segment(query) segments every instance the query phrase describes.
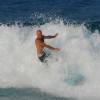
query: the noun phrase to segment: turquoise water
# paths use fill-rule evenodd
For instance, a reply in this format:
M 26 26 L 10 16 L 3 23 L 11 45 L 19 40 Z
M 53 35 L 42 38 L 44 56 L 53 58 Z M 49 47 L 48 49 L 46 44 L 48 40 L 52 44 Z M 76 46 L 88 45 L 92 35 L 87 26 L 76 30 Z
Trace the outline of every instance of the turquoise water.
M 25 88 L 27 89 L 23 88 L 24 89 L 20 88 L 7 88 L 3 89 L 4 88 L 0 89 L 0 100 L 76 100 L 72 98 L 67 98 L 54 96 L 40 91 L 39 89 Z

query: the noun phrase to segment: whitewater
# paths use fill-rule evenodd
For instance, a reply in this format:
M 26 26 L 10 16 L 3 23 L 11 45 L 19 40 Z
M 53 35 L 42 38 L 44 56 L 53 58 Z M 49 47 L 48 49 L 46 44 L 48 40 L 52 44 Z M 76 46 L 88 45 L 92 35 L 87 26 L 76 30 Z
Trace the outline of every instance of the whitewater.
M 26 26 L 12 25 L 11 26 L 3 25 L 0 26 L 0 88 L 7 88 L 11 87 L 18 88 L 38 88 L 42 91 L 50 94 L 62 97 L 67 97 L 88 98 L 100 98 L 100 77 L 99 79 L 100 71 L 100 35 L 98 29 L 93 32 L 92 32 L 86 28 L 87 27 L 83 24 L 79 25 L 75 24 L 65 24 L 61 21 L 57 23 L 53 21 L 50 22 L 43 25 Z M 46 40 L 46 43 L 61 48 L 61 51 L 57 53 L 53 52 L 53 56 L 59 60 L 55 61 L 51 60 L 52 61 L 48 62 L 48 66 L 44 64 L 41 63 L 38 59 L 36 55 L 36 51 L 34 42 L 35 38 L 35 33 L 37 29 L 41 29 L 42 30 L 44 35 L 52 35 L 59 32 L 59 36 L 57 38 L 50 40 Z M 73 85 L 67 82 L 67 80 L 72 73 L 81 74 L 83 79 L 78 83 Z

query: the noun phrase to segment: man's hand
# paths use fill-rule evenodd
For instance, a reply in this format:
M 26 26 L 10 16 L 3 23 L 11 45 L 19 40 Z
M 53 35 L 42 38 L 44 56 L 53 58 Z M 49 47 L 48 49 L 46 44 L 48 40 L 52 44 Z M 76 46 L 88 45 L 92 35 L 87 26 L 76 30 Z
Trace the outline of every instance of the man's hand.
M 57 37 L 58 35 L 58 33 L 57 33 L 53 36 Z
M 54 51 L 57 52 L 61 50 L 60 48 L 55 48 Z

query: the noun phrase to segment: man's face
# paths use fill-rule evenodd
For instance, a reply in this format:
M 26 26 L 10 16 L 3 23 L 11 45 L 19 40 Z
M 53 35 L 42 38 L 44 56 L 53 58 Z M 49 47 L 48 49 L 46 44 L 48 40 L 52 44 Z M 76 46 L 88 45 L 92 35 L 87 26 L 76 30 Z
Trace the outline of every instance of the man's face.
M 42 38 L 42 31 L 41 30 L 37 30 L 36 34 L 38 38 Z

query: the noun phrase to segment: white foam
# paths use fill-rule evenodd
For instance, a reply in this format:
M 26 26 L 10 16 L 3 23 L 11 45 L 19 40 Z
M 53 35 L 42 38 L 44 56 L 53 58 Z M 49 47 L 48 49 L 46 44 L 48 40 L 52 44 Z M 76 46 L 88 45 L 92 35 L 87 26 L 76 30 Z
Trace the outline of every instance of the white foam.
M 80 97 L 100 97 L 99 95 L 100 91 L 100 81 L 99 77 L 100 73 L 100 36 L 98 31 L 94 32 L 95 33 L 90 34 L 90 31 L 83 25 L 64 25 L 63 22 L 57 23 L 50 22 L 40 26 L 40 27 L 36 26 L 30 27 L 21 27 L 21 28 L 16 25 L 11 27 L 4 26 L 4 25 L 0 26 L 0 87 L 32 87 L 39 88 L 44 91 L 47 92 L 58 95 L 59 96 L 64 96 L 69 97 L 67 96 Z M 35 36 L 35 32 L 38 28 L 42 30 L 44 34 L 45 35 L 57 33 L 59 33 L 59 35 L 56 39 L 48 40 L 46 42 L 51 45 L 58 47 L 62 49 L 60 53 L 55 54 L 54 52 L 54 56 L 60 59 L 56 62 L 49 63 L 49 67 L 45 65 L 40 63 L 37 59 L 36 55 L 34 42 Z M 68 74 L 71 70 L 72 74 L 73 72 L 77 72 L 81 73 L 84 77 L 85 79 L 83 83 L 78 85 L 72 86 L 68 84 L 65 80 L 68 78 Z

